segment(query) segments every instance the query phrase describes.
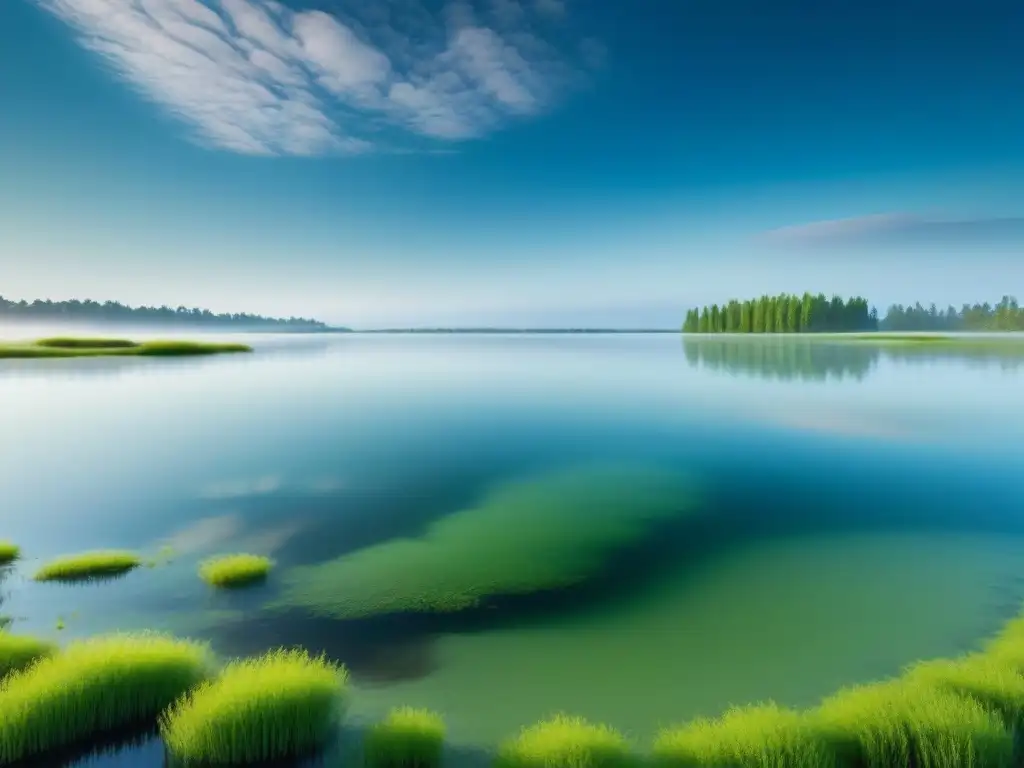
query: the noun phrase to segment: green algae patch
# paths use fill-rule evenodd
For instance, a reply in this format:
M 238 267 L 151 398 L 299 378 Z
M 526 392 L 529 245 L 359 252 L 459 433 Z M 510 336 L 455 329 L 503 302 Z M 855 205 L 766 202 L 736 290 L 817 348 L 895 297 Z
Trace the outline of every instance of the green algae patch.
M 498 768 L 621 768 L 632 763 L 628 744 L 622 735 L 606 725 L 592 724 L 582 718 L 563 715 L 557 715 L 551 719 L 523 729 L 517 737 L 501 745 L 494 764 Z
M 317 615 L 345 619 L 400 612 L 453 612 L 476 606 L 489 597 L 519 595 L 576 585 L 599 572 L 611 555 L 645 538 L 656 523 L 696 512 L 700 504 L 693 483 L 677 474 L 659 470 L 611 465 L 561 471 L 498 487 L 485 496 L 478 506 L 453 513 L 437 521 L 419 538 L 390 540 L 320 564 L 294 568 L 284 575 L 284 594 L 275 607 L 302 607 Z
M 106 356 L 186 356 L 252 352 L 252 348 L 246 344 L 168 340 L 138 342 L 122 339 L 67 338 L 49 338 L 33 342 L 7 343 L 0 344 L 0 359 L 89 357 Z
M 251 585 L 265 580 L 273 565 L 273 561 L 266 557 L 248 554 L 235 554 L 211 558 L 200 565 L 199 574 L 202 580 L 213 586 L 224 588 L 236 588 Z
M 1013 735 L 1000 718 L 972 699 L 920 681 L 901 679 L 846 689 L 826 699 L 812 715 L 846 765 L 850 763 L 865 768 L 890 768 L 894 766 L 927 766 L 931 768 L 960 768 L 964 766 L 984 766 L 994 768 L 1009 768 L 1013 763 Z
M 664 768 L 775 768 L 780 765 L 789 768 L 836 768 L 839 764 L 837 755 L 823 732 L 806 713 L 781 708 L 772 703 L 732 709 L 718 719 L 699 718 L 681 726 L 664 729 L 657 735 L 653 748 L 654 765 Z
M 7 677 L 0 685 L 0 765 L 33 757 L 112 730 L 152 721 L 165 709 L 210 674 L 211 658 L 205 645 L 154 634 L 108 636 L 70 643 L 64 652 L 41 660 L 24 670 Z
M 217 679 L 201 686 L 178 702 L 160 718 L 160 730 L 168 750 L 179 764 L 243 764 L 299 756 L 325 745 L 331 737 L 339 718 L 347 683 L 347 672 L 322 657 L 312 657 L 302 650 L 277 650 L 255 658 L 239 660 L 228 665 Z
M 442 716 L 428 710 L 409 707 L 399 707 L 391 710 L 384 720 L 370 727 L 367 732 L 364 745 L 365 764 L 371 768 L 436 768 L 440 765 L 446 731 Z
M 19 558 L 20 554 L 20 547 L 12 542 L 4 540 L 0 540 L 0 566 L 10 564 Z
M 58 651 L 54 644 L 29 636 L 11 634 L 4 630 L 0 630 L 0 680 L 11 674 L 26 668 L 41 659 L 53 656 Z
M 34 576 L 35 581 L 84 581 L 125 574 L 141 565 L 141 559 L 133 553 L 125 551 L 94 551 L 58 558 L 49 562 L 38 570 Z

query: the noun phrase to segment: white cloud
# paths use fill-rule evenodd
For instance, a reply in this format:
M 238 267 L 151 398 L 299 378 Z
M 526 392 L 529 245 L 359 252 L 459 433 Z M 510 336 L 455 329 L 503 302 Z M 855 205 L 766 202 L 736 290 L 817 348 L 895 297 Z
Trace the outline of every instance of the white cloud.
M 348 15 L 313 10 L 294 11 L 268 0 L 38 0 L 39 4 L 73 26 L 84 45 L 102 56 L 132 85 L 192 128 L 194 138 L 204 144 L 243 153 L 304 155 L 363 151 L 377 144 L 383 126 L 448 142 L 478 137 L 514 119 L 536 114 L 552 106 L 577 80 L 575 74 L 587 58 L 578 44 L 561 51 L 529 25 L 538 21 L 530 8 L 545 16 L 565 15 L 563 0 L 450 0 L 439 13 L 430 13 L 420 0 L 351 0 L 341 3 Z

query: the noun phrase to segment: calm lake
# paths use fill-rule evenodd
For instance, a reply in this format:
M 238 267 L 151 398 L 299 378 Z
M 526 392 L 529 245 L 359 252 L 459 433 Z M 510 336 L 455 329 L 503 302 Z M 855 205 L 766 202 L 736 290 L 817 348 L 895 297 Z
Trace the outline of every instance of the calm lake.
M 61 639 L 115 630 L 158 629 L 207 640 L 224 656 L 298 644 L 345 661 L 354 678 L 349 721 L 355 728 L 399 704 L 431 707 L 445 715 L 453 747 L 474 755 L 548 714 L 564 711 L 612 724 L 644 744 L 659 726 L 761 699 L 806 706 L 841 686 L 893 674 L 909 661 L 970 650 L 1019 611 L 1024 591 L 1024 357 L 897 349 L 793 339 L 690 339 L 667 335 L 343 335 L 328 337 L 250 337 L 257 353 L 197 360 L 111 359 L 0 361 L 0 536 L 22 545 L 24 561 L 0 572 L 0 612 L 13 630 Z M 130 548 L 159 561 L 113 582 L 78 586 L 33 583 L 29 576 L 44 558 L 94 548 Z M 244 592 L 214 593 L 195 576 L 198 562 L 212 554 L 239 551 L 271 555 L 278 565 L 266 584 Z M 163 766 L 162 746 L 151 739 L 78 765 Z M 480 593 L 442 613 L 393 610 L 466 588 Z

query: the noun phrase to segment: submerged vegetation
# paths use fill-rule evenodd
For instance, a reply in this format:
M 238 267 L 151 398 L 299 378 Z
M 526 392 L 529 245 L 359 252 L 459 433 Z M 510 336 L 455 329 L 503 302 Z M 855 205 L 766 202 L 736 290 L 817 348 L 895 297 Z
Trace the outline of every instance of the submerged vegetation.
M 14 635 L 0 628 L 0 680 L 13 673 L 29 667 L 38 660 L 52 656 L 56 651 L 56 646 L 51 643 L 30 636 Z
M 559 714 L 548 720 L 523 729 L 517 737 L 501 745 L 495 763 L 498 768 L 621 768 L 629 763 L 630 751 L 624 736 L 608 726 L 591 724 L 586 719 Z
M 16 560 L 20 555 L 20 547 L 14 543 L 4 540 L 0 540 L 0 566 L 9 564 Z
M 133 553 L 124 551 L 95 551 L 58 558 L 42 566 L 34 575 L 35 581 L 80 581 L 120 575 L 132 570 L 141 564 L 141 559 Z
M 32 342 L 0 344 L 0 358 L 32 358 L 118 356 L 188 356 L 249 352 L 253 349 L 246 344 L 164 340 L 137 342 L 121 339 L 59 337 L 43 339 Z
M 266 557 L 248 554 L 235 554 L 212 558 L 201 564 L 199 571 L 200 577 L 210 585 L 225 588 L 232 588 L 250 585 L 265 580 L 273 565 L 272 559 Z
M 175 758 L 184 763 L 243 764 L 301 755 L 325 744 L 332 735 L 343 701 L 347 680 L 346 669 L 334 665 L 322 657 L 311 657 L 306 652 L 278 650 L 253 659 L 230 663 L 216 680 L 206 683 L 181 700 L 161 718 L 161 732 L 166 746 Z
M 210 658 L 206 646 L 155 634 L 111 636 L 71 643 L 64 652 L 43 659 L 31 666 L 6 678 L 0 686 L 0 765 L 22 760 L 103 732 L 152 719 L 210 674 Z
M 445 733 L 444 721 L 440 715 L 429 710 L 406 707 L 399 707 L 391 710 L 385 719 L 369 728 L 364 739 L 365 762 L 369 768 L 436 768 L 441 762 Z
M 599 571 L 610 554 L 647 536 L 655 524 L 685 513 L 694 514 L 700 505 L 693 485 L 675 473 L 647 468 L 610 465 L 562 471 L 497 488 L 485 496 L 478 506 L 451 514 L 434 523 L 418 538 L 387 541 L 317 565 L 297 567 L 285 575 L 285 594 L 280 605 L 302 607 L 318 615 L 346 619 L 401 612 L 452 612 L 474 607 L 491 596 L 524 594 L 579 584 Z

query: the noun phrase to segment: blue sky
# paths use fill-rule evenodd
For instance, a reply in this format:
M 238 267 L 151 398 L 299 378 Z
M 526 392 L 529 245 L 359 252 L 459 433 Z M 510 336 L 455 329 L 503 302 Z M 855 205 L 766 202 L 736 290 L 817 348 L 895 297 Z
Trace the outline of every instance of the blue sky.
M 172 0 L 3 0 L 0 7 L 0 293 L 8 297 L 93 298 L 311 316 L 354 326 L 460 324 L 676 326 L 689 305 L 786 290 L 862 293 L 882 307 L 896 300 L 962 304 L 1024 290 L 1024 13 L 1010 0 L 849 2 L 510 0 Z

